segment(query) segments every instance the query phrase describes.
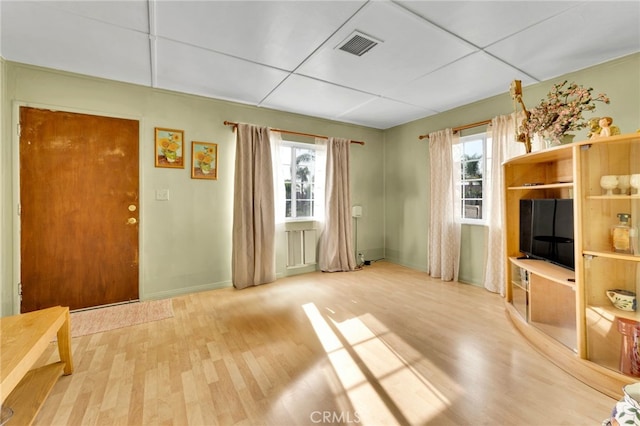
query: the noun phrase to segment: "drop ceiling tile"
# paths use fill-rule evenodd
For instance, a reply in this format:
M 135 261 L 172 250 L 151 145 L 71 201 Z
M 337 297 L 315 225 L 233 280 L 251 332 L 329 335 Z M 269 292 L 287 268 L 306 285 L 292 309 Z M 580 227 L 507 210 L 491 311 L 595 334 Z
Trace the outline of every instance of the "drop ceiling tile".
M 387 90 L 401 82 L 412 80 L 474 51 L 473 47 L 426 22 L 412 13 L 392 3 L 376 1 L 368 3 L 355 17 L 339 30 L 315 53 L 300 66 L 296 73 L 375 94 L 385 94 Z M 382 41 L 362 56 L 356 56 L 335 48 L 355 30 Z
M 194 1 L 187 2 L 170 1 L 160 1 L 156 3 L 157 25 L 157 36 L 183 42 L 282 69 L 292 71 L 362 5 L 364 1 Z
M 177 91 L 245 103 L 257 104 L 276 86 L 289 74 L 283 71 L 195 47 L 172 41 L 159 39 L 157 50 L 157 87 Z
M 516 66 L 539 80 L 550 79 L 562 74 L 581 69 L 636 52 L 640 51 L 640 2 L 608 2 L 586 2 L 578 8 L 572 9 L 534 26 L 526 29 L 516 35 L 489 47 L 487 51 Z
M 278 110 L 294 112 L 324 118 L 334 119 L 344 112 L 349 110 L 375 97 L 368 94 L 297 75 L 291 75 L 263 101 L 262 106 Z
M 194 1 L 163 0 L 35 1 L 0 0 L 0 52 L 7 60 L 216 98 L 258 105 L 379 128 L 385 128 L 508 91 L 510 80 L 521 79 L 525 85 L 640 51 L 640 1 L 464 1 Z M 360 58 L 333 49 L 356 29 L 384 41 Z M 483 46 L 489 54 L 477 52 Z
M 148 0 L 95 0 L 87 1 L 77 0 L 73 1 L 67 0 L 65 1 L 46 1 L 34 2 L 38 7 L 53 8 L 63 12 L 84 17 L 123 28 L 136 30 L 142 32 L 149 33 L 149 23 Z
M 577 5 L 580 2 L 554 1 L 430 1 L 426 2 L 416 1 L 400 1 L 399 3 L 405 7 L 437 25 L 479 47 L 485 47 L 508 36 L 518 33 L 523 29 Z
M 149 85 L 151 73 L 148 35 L 139 32 L 113 26 L 77 15 L 68 13 L 36 3 L 28 2 L 10 2 L 2 4 L 2 56 L 8 60 L 131 83 Z
M 386 129 L 392 127 L 425 117 L 433 115 L 438 112 L 384 98 L 378 97 L 362 104 L 340 115 L 337 119 L 379 129 Z
M 522 80 L 524 85 L 534 83 L 532 79 L 483 52 L 478 52 L 447 66 L 419 79 L 401 86 L 396 90 L 388 94 L 390 98 L 436 111 L 441 112 L 469 103 L 508 92 L 511 81 L 515 79 Z

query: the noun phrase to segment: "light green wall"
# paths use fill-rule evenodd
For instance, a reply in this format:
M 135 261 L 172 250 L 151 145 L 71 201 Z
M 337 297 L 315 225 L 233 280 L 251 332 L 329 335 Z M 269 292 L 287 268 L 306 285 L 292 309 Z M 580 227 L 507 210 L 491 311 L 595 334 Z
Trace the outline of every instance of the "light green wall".
M 508 93 L 510 81 L 505 81 L 505 93 L 443 113 L 411 122 L 385 131 L 385 153 L 384 166 L 386 171 L 385 186 L 386 199 L 385 208 L 385 247 L 387 260 L 422 270 L 428 270 L 429 176 L 429 158 L 428 139 L 419 140 L 418 136 L 442 129 L 481 121 L 513 112 L 513 103 Z M 598 104 L 593 116 L 611 116 L 624 134 L 633 132 L 640 128 L 640 54 L 636 54 L 523 88 L 523 98 L 527 108 L 533 108 L 544 98 L 553 85 L 566 79 L 594 89 L 594 94 L 604 92 L 611 98 L 611 105 Z M 484 271 L 486 232 L 485 227 L 464 225 L 461 236 L 462 248 L 460 270 L 460 281 L 481 285 Z M 577 132 L 576 140 L 586 139 L 587 130 Z M 485 130 L 480 128 L 462 133 L 467 134 Z
M 17 138 L 12 131 L 18 104 L 137 119 L 141 125 L 140 143 L 141 161 L 140 281 L 141 299 L 151 299 L 230 285 L 231 229 L 235 135 L 223 123 L 224 119 L 366 141 L 366 146 L 354 145 L 351 151 L 351 177 L 352 203 L 363 207 L 363 217 L 358 220 L 358 249 L 370 260 L 382 258 L 420 270 L 428 270 L 427 247 L 429 211 L 429 161 L 428 140 L 419 140 L 417 136 L 437 130 L 483 120 L 512 112 L 513 104 L 507 93 L 510 82 L 505 82 L 505 94 L 383 131 L 228 102 L 159 90 L 0 61 L 0 166 L 0 242 L 2 249 L 0 268 L 0 316 L 17 312 L 17 283 L 19 279 L 17 200 Z M 635 131 L 640 125 L 640 53 L 567 75 L 568 79 L 609 94 L 612 105 L 598 105 L 596 115 L 611 115 L 624 133 Z M 219 143 L 219 179 L 215 182 L 190 179 L 189 169 L 158 169 L 153 166 L 153 127 L 184 128 L 187 145 L 193 140 Z M 486 230 L 480 226 L 463 226 L 460 281 L 481 284 L 484 267 Z M 524 88 L 524 101 L 529 108 L 535 106 L 555 82 L 564 79 L 559 78 Z M 279 241 L 278 276 L 287 275 L 283 243 Z M 155 190 L 167 188 L 171 193 L 171 201 L 155 201 Z M 189 165 L 191 151 L 187 148 L 186 159 Z M 577 139 L 583 139 L 587 131 L 578 134 Z
M 249 123 L 324 135 L 343 137 L 367 142 L 364 146 L 353 145 L 351 150 L 352 202 L 363 206 L 363 217 L 358 221 L 359 233 L 358 248 L 369 257 L 383 255 L 383 131 L 233 103 L 82 76 L 8 62 L 4 62 L 1 74 L 6 83 L 2 96 L 2 142 L 0 152 L 2 168 L 1 204 L 2 268 L 0 279 L 2 316 L 17 312 L 17 283 L 19 279 L 18 248 L 18 218 L 13 207 L 17 202 L 18 180 L 16 163 L 17 137 L 8 130 L 16 120 L 17 104 L 140 120 L 140 294 L 142 299 L 157 298 L 231 285 L 231 242 L 235 137 L 230 127 L 223 125 L 224 120 Z M 183 169 L 164 169 L 154 167 L 154 127 L 165 127 L 185 130 L 186 164 L 190 164 L 190 144 L 193 140 L 219 143 L 219 177 L 217 181 L 192 180 L 188 166 Z M 278 243 L 278 276 L 288 275 L 284 246 L 281 239 Z M 170 201 L 155 201 L 156 189 L 170 189 Z

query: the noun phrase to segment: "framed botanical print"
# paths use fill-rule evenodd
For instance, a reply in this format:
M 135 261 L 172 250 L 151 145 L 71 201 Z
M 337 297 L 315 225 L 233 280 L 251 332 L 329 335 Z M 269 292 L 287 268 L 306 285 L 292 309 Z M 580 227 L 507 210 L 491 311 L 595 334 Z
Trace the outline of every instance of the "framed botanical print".
M 155 128 L 155 167 L 174 168 L 184 168 L 184 131 L 180 130 L 163 128 Z
M 217 180 L 218 170 L 218 145 L 214 143 L 192 141 L 192 154 L 191 177 L 194 179 L 202 179 Z

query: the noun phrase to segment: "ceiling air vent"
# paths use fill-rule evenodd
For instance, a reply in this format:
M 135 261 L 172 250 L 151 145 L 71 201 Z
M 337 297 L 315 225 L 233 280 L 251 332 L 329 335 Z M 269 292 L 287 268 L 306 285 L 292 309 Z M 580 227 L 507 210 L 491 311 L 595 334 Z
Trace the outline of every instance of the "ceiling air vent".
M 339 49 L 357 56 L 361 56 L 375 46 L 382 42 L 367 35 L 357 31 L 355 31 L 341 43 L 336 47 Z

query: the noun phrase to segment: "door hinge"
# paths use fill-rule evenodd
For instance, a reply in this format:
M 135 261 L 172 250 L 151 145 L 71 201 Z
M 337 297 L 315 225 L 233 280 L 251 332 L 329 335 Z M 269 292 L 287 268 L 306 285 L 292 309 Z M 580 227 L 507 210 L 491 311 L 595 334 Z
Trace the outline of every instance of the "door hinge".
M 17 206 L 17 215 L 20 216 L 21 216 L 21 206 L 20 202 Z
M 22 283 L 18 283 L 18 292 L 19 300 L 22 301 L 22 293 L 23 295 L 22 287 Z

